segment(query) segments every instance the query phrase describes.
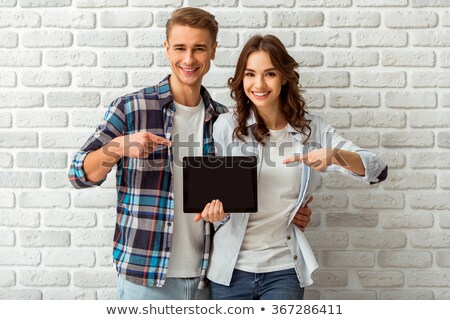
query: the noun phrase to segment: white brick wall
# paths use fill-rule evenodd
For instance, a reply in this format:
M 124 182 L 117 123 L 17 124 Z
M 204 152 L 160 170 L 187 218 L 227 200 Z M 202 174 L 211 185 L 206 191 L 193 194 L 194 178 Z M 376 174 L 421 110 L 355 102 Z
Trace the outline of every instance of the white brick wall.
M 214 97 L 227 105 L 231 103 L 225 81 L 232 74 L 241 46 L 251 36 L 257 33 L 271 33 L 279 36 L 300 64 L 301 80 L 310 111 L 321 114 L 348 137 L 378 153 L 390 164 L 390 178 L 381 185 L 367 186 L 333 174 L 324 175 L 312 206 L 313 218 L 307 233 L 321 267 L 314 275 L 315 284 L 305 292 L 308 299 L 450 299 L 450 193 L 450 95 L 447 91 L 450 86 L 450 1 L 424 0 L 268 0 L 173 0 L 169 1 L 117 0 L 1 0 L 0 5 L 0 299 L 113 299 L 115 289 L 115 273 L 111 260 L 111 250 L 115 211 L 114 177 L 110 177 L 102 188 L 79 191 L 72 189 L 67 180 L 68 165 L 74 153 L 91 133 L 111 100 L 120 95 L 154 83 L 169 71 L 162 46 L 165 21 L 175 6 L 203 6 L 215 14 L 221 26 L 218 53 L 212 71 L 204 80 Z

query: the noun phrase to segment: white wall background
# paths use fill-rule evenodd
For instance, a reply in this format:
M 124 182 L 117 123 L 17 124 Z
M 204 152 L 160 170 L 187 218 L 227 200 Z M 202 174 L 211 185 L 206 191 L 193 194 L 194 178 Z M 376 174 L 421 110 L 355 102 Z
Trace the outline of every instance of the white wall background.
M 450 0 L 444 0 L 183 0 L 0 0 L 0 299 L 113 299 L 115 292 L 115 273 L 111 259 L 112 238 L 115 212 L 114 179 L 109 179 L 101 188 L 79 191 L 72 189 L 67 179 L 68 166 L 73 155 L 98 124 L 109 102 L 115 97 L 155 83 L 169 71 L 162 46 L 165 21 L 175 6 L 198 6 L 214 13 L 221 26 L 217 58 L 204 83 L 219 101 L 230 104 L 225 81 L 232 73 L 240 48 L 249 36 L 258 33 L 271 33 L 280 37 L 301 65 L 301 78 L 311 112 L 322 114 L 337 128 L 356 143 L 378 153 L 390 164 L 390 177 L 384 184 L 369 187 L 334 175 L 324 176 L 313 206 L 313 221 L 307 235 L 317 255 L 321 268 L 315 274 L 315 285 L 307 289 L 306 297 L 310 299 L 450 299 L 450 92 Z

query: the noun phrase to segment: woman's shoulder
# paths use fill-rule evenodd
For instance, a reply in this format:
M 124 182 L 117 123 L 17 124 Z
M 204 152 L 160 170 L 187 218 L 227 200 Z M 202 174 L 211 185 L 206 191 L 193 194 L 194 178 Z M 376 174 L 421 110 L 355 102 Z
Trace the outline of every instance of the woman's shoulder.
M 235 127 L 235 116 L 233 112 L 229 111 L 229 112 L 221 114 L 218 117 L 214 124 L 214 129 L 222 129 L 230 127 L 233 128 Z

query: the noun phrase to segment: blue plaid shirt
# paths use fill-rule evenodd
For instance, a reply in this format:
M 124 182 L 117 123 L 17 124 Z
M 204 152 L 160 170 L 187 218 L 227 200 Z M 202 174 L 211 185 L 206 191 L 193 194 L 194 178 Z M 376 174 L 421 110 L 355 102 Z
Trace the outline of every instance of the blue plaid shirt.
M 173 183 L 171 165 L 171 150 L 166 147 L 158 149 L 145 159 L 123 157 L 117 164 L 116 185 L 118 198 L 117 205 L 117 217 L 114 238 L 113 256 L 117 271 L 130 281 L 142 285 L 160 287 L 164 285 L 171 253 L 174 214 Z M 131 134 L 144 130 L 170 140 L 175 112 L 168 76 L 158 84 L 119 98 L 112 102 L 101 123 L 73 159 L 68 177 L 75 188 L 84 188 L 100 185 L 103 181 L 94 183 L 87 180 L 83 167 L 84 160 L 88 153 L 97 150 L 118 136 Z M 212 135 L 213 125 L 219 114 L 227 112 L 225 107 L 212 100 L 206 89 L 202 86 L 201 93 L 205 108 L 203 147 L 203 155 L 214 154 L 214 148 Z M 203 287 L 209 258 L 211 235 L 211 223 L 204 223 L 204 236 L 203 257 L 201 263 L 201 279 L 199 288 Z

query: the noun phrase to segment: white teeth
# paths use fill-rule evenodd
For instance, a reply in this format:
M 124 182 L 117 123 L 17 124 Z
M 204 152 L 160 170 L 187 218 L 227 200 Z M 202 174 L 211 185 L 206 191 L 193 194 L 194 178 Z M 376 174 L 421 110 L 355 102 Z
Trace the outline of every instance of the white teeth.
M 192 72 L 196 69 L 194 68 L 190 69 L 186 68 L 182 68 L 184 71 L 188 72 Z
M 255 96 L 260 97 L 266 96 L 268 93 L 269 92 L 261 93 L 253 92 Z

